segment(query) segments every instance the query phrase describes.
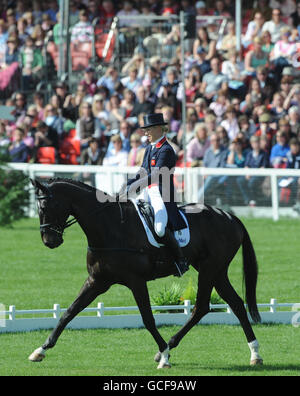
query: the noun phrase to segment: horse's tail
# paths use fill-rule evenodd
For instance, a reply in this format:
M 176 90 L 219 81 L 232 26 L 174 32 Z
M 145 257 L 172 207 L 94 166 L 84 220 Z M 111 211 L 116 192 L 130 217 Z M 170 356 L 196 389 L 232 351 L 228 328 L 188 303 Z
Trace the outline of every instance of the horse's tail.
M 255 323 L 261 322 L 261 318 L 258 309 L 256 299 L 256 292 L 258 273 L 258 266 L 255 252 L 248 232 L 243 223 L 237 218 L 236 218 L 242 227 L 243 231 L 243 240 L 242 244 L 243 250 L 243 279 L 245 286 L 246 296 L 246 300 L 251 317 Z

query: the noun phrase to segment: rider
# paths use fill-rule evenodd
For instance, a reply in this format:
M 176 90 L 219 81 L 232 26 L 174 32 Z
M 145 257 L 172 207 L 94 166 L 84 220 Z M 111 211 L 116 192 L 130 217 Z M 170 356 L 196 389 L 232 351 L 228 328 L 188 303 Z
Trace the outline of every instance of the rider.
M 187 227 L 180 214 L 175 201 L 174 183 L 173 176 L 176 160 L 176 154 L 164 135 L 167 123 L 165 122 L 161 113 L 145 115 L 143 128 L 150 143 L 146 148 L 142 166 L 135 178 L 128 180 L 126 187 L 125 187 L 129 197 L 137 194 L 138 191 L 142 191 L 143 198 L 150 203 L 154 211 L 154 228 L 162 243 L 167 247 L 171 249 L 175 256 L 175 262 L 178 272 L 178 276 L 182 276 L 188 269 L 188 265 L 187 260 L 184 256 L 182 250 L 174 236 L 173 232 Z

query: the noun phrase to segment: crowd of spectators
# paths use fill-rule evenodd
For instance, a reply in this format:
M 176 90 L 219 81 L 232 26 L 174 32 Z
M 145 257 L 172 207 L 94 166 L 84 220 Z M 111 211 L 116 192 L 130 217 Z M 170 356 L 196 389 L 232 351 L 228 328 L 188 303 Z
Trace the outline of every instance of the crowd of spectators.
M 174 24 L 164 39 L 165 48 L 172 47 L 174 56 L 164 63 L 159 56 L 152 56 L 148 59 L 143 51 L 136 51 L 120 71 L 112 64 L 99 76 L 93 66 L 87 66 L 74 92 L 70 92 L 66 83 L 59 80 L 53 88 L 53 95 L 47 104 L 40 92 L 34 92 L 32 100 L 28 101 L 26 93 L 19 90 L 4 102 L 8 106 L 15 106 L 15 121 L 0 120 L 0 147 L 8 151 L 13 162 L 37 162 L 40 147 L 54 147 L 56 163 L 61 162 L 60 149 L 63 141 L 70 136 L 80 141 L 80 163 L 117 166 L 141 166 L 146 141 L 141 129 L 144 114 L 161 111 L 168 124 L 168 138 L 177 154 L 178 165 L 182 164 L 184 147 L 188 166 L 267 168 L 300 168 L 300 86 L 298 82 L 300 51 L 300 2 L 295 0 L 256 0 L 243 3 L 243 33 L 241 39 L 242 47 L 240 52 L 236 51 L 235 15 L 234 2 L 227 0 L 207 1 L 171 0 L 154 1 L 70 0 L 71 43 L 92 41 L 93 31 L 92 21 L 96 18 L 102 26 L 110 26 L 113 16 L 133 16 L 123 21 L 125 32 L 134 32 L 135 16 L 179 14 L 181 10 L 200 17 L 196 24 L 196 38 L 185 42 L 184 84 L 181 80 L 181 69 L 179 25 Z M 24 87 L 28 88 L 40 81 L 43 64 L 42 50 L 45 37 L 51 31 L 55 43 L 60 44 L 58 2 L 54 0 L 6 0 L 0 4 L 0 74 L 17 62 L 22 75 Z M 254 204 L 256 191 L 264 179 L 257 177 L 240 177 L 234 180 L 246 204 Z M 228 195 L 233 183 L 222 177 L 207 177 L 200 195 L 216 185 L 226 186 Z M 216 34 L 218 24 L 205 19 L 207 15 L 227 17 L 228 21 L 224 35 L 220 38 Z M 187 105 L 186 137 L 184 146 L 181 106 L 184 85 Z M 298 179 L 290 179 L 286 184 L 297 190 Z M 121 37 L 126 40 L 126 34 Z

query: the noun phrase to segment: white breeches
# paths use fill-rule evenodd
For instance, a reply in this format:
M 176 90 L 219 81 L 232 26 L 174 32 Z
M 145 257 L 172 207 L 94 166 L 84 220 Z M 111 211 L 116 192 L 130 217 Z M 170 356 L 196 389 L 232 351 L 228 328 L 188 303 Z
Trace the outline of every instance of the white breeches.
M 152 185 L 144 189 L 144 198 L 152 207 L 154 211 L 154 227 L 156 234 L 160 237 L 164 236 L 166 227 L 167 227 L 168 217 L 165 205 L 161 196 L 158 185 Z

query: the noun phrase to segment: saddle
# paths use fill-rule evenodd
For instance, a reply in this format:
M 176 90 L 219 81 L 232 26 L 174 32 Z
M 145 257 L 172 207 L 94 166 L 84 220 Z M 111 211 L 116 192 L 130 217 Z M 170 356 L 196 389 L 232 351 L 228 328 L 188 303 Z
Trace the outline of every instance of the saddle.
M 144 227 L 149 243 L 154 246 L 158 248 L 165 245 L 161 242 L 161 238 L 156 234 L 154 227 L 154 211 L 151 205 L 147 202 L 143 200 L 131 199 L 131 200 L 135 207 Z M 184 214 L 181 210 L 180 213 L 184 220 L 186 224 L 186 228 L 182 229 L 183 230 L 174 231 L 174 235 L 176 239 L 181 247 L 185 247 L 189 243 L 190 239 L 190 235 L 188 223 Z

